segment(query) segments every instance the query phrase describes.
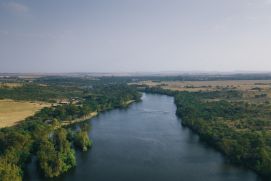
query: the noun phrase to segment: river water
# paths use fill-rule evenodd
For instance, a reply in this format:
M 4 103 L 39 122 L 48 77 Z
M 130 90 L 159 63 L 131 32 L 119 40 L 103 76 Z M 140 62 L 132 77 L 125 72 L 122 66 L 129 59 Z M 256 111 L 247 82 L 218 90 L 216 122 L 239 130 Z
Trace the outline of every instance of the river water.
M 180 121 L 175 114 L 176 108 L 172 97 L 161 95 L 147 94 L 143 94 L 142 102 L 132 104 L 129 108 L 115 110 L 103 113 L 88 122 L 93 127 L 89 135 L 93 141 L 93 148 L 87 152 L 77 152 L 77 167 L 66 174 L 56 179 L 49 179 L 56 181 L 83 181 L 87 180 L 96 181 L 204 181 L 252 181 L 261 180 L 252 171 L 234 166 L 226 162 L 221 154 L 199 141 L 199 137 L 187 128 L 182 127 Z M 34 181 L 43 180 L 39 175 L 34 163 L 28 167 L 29 176 L 28 180 Z

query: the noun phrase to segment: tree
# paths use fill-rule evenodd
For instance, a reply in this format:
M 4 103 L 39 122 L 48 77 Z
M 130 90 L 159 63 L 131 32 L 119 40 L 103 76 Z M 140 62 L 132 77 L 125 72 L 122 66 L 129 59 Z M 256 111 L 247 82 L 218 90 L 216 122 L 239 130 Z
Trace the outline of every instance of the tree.
M 76 146 L 82 150 L 83 151 L 87 151 L 89 147 L 90 148 L 92 144 L 92 143 L 88 136 L 88 135 L 87 131 L 83 130 L 79 131 L 75 134 L 74 142 L 75 146 Z
M 17 166 L 15 164 L 9 163 L 8 162 L 6 159 L 0 158 L 0 180 L 3 181 L 20 181 L 22 180 L 21 173 L 21 169 Z

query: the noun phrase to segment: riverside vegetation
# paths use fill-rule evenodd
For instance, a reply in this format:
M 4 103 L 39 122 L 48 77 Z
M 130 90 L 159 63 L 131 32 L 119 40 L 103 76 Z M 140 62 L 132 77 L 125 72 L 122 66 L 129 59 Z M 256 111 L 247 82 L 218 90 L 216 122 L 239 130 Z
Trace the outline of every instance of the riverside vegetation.
M 34 155 L 36 156 L 39 168 L 43 176 L 51 178 L 58 176 L 66 172 L 76 165 L 75 148 L 76 147 L 84 151 L 91 147 L 92 143 L 88 136 L 88 129 L 84 126 L 80 126 L 80 130 L 74 130 L 67 126 L 67 122 L 77 119 L 86 117 L 93 112 L 100 112 L 116 108 L 126 107 L 128 102 L 132 100 L 136 101 L 140 101 L 140 94 L 134 89 L 124 84 L 109 81 L 105 82 L 100 80 L 91 80 L 87 81 L 83 78 L 72 79 L 59 77 L 36 79 L 32 82 L 26 82 L 17 78 L 16 81 L 22 81 L 22 85 L 14 87 L 0 87 L 0 98 L 5 99 L 36 101 L 41 101 L 53 103 L 51 107 L 46 107 L 42 109 L 34 115 L 26 119 L 16 126 L 0 129 L 0 181 L 19 181 L 23 179 L 24 173 L 26 166 Z M 67 100 L 65 104 L 58 103 L 62 99 Z M 65 126 L 61 123 L 65 122 Z
M 55 177 L 64 173 L 76 165 L 75 146 L 84 152 L 91 147 L 92 143 L 88 136 L 88 129 L 86 125 L 81 125 L 79 130 L 74 131 L 68 125 L 75 120 L 81 120 L 94 112 L 99 112 L 115 108 L 126 107 L 131 101 L 140 101 L 140 94 L 136 91 L 135 87 L 147 92 L 164 94 L 174 96 L 177 109 L 176 114 L 182 118 L 182 124 L 189 127 L 201 136 L 200 138 L 222 152 L 231 162 L 251 168 L 261 175 L 270 179 L 271 171 L 271 124 L 270 120 L 271 116 L 270 94 L 269 83 L 265 81 L 258 83 L 257 79 L 265 80 L 266 76 L 255 77 L 251 75 L 255 81 L 249 91 L 238 90 L 238 85 L 227 85 L 219 87 L 215 84 L 215 89 L 201 85 L 200 90 L 192 91 L 183 91 L 167 90 L 163 87 L 171 87 L 164 83 L 168 80 L 202 80 L 202 77 L 161 77 L 152 77 L 152 81 L 160 83 L 152 87 L 145 85 L 139 85 L 127 86 L 126 83 L 149 80 L 149 77 L 117 77 L 91 78 L 69 77 L 42 77 L 30 81 L 17 78 L 13 80 L 6 80 L 21 86 L 0 86 L 0 98 L 27 101 L 41 101 L 51 103 L 51 107 L 44 108 L 16 126 L 0 129 L 0 180 L 21 180 L 23 176 L 25 167 L 34 155 L 37 156 L 37 161 L 42 174 L 47 177 Z M 244 79 L 248 77 L 239 75 L 230 78 L 234 80 Z M 229 77 L 208 77 L 208 80 L 226 79 Z M 195 89 L 197 85 L 189 86 L 184 89 Z M 61 100 L 65 100 L 66 104 L 61 104 Z
M 190 128 L 199 134 L 200 138 L 220 151 L 233 163 L 245 166 L 252 169 L 265 178 L 270 179 L 271 173 L 271 134 L 270 130 L 271 126 L 271 106 L 268 100 L 268 98 L 262 99 L 264 101 L 244 101 L 245 93 L 238 90 L 225 89 L 218 91 L 203 91 L 195 92 L 166 90 L 159 87 L 143 87 L 145 92 L 164 94 L 174 96 L 177 109 L 176 113 L 182 120 L 182 124 Z M 256 96 L 257 100 L 263 97 Z

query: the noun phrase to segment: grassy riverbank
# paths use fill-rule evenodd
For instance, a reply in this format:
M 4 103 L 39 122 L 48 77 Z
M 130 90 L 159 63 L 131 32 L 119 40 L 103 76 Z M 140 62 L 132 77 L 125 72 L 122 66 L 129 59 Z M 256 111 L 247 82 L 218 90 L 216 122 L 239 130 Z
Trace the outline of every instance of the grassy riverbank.
M 85 121 L 91 119 L 99 114 L 97 113 L 99 112 L 94 111 L 96 112 L 92 112 L 87 115 L 81 117 L 70 121 L 63 121 L 61 122 L 61 126 L 65 126 L 74 124 Z

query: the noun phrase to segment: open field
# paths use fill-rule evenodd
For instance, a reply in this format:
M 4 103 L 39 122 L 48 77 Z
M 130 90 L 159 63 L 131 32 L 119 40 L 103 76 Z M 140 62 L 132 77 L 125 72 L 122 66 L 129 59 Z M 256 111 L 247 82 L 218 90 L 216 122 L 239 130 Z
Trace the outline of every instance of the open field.
M 18 83 L 0 83 L 0 88 L 6 88 L 4 87 L 9 88 L 13 88 L 20 87 L 24 84 Z
M 201 91 L 219 91 L 227 89 L 228 90 L 235 90 L 241 92 L 243 96 L 242 95 L 242 100 L 251 102 L 256 103 L 262 103 L 267 101 L 271 101 L 271 80 L 223 80 L 219 81 L 160 81 L 162 82 L 154 81 L 142 81 L 137 83 L 137 85 L 143 85 L 151 87 L 158 87 L 169 90 L 180 91 L 196 92 Z
M 12 126 L 28 117 L 32 115 L 37 111 L 43 108 L 44 107 L 50 106 L 50 104 L 39 102 L 38 102 L 16 101 L 7 99 L 3 99 L 5 100 L 0 100 L 0 128 Z
M 194 91 L 192 92 L 199 91 L 206 91 L 219 90 L 224 88 L 228 88 L 240 90 L 246 90 L 257 89 L 259 88 L 264 90 L 269 89 L 271 88 L 271 80 L 224 80 L 220 81 L 163 81 L 159 82 L 149 81 L 142 81 L 137 84 L 142 85 L 147 85 L 152 87 L 155 86 L 159 86 L 166 89 L 182 91 Z

